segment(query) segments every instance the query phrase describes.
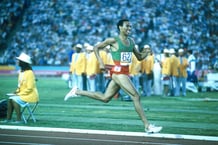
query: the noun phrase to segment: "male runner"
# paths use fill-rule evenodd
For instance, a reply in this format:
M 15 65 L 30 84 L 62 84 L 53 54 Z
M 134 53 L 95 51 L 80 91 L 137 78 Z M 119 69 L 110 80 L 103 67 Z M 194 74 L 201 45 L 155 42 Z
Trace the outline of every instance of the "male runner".
M 110 101 L 119 90 L 122 89 L 132 98 L 136 112 L 137 112 L 143 123 L 145 128 L 145 132 L 150 133 L 156 133 L 161 131 L 162 127 L 155 126 L 149 123 L 145 116 L 144 111 L 140 102 L 140 97 L 129 77 L 129 65 L 131 62 L 132 54 L 133 52 L 139 61 L 143 60 L 150 52 L 146 50 L 142 50 L 142 52 L 139 52 L 135 47 L 135 43 L 133 39 L 129 37 L 129 36 L 131 29 L 131 25 L 128 19 L 122 19 L 117 23 L 117 27 L 119 32 L 119 36 L 112 38 L 108 38 L 104 41 L 98 44 L 94 47 L 94 51 L 99 62 L 101 70 L 105 70 L 106 69 L 104 64 L 99 54 L 99 50 L 104 48 L 109 45 L 110 47 L 112 57 L 115 65 L 111 68 L 110 73 L 111 71 L 111 80 L 108 85 L 105 92 L 104 93 L 98 92 L 92 92 L 81 90 L 74 88 L 66 95 L 64 99 L 65 101 L 69 99 L 71 97 L 82 96 L 86 96 L 106 103 Z

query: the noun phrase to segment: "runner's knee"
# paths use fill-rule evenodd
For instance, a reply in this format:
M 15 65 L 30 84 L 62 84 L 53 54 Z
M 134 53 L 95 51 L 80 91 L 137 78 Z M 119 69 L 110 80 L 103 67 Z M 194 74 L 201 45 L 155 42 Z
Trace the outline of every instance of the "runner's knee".
M 140 97 L 138 93 L 137 92 L 133 94 L 132 97 L 133 100 L 140 100 Z
M 102 100 L 104 103 L 108 103 L 111 99 L 113 96 L 114 95 L 109 95 L 111 96 L 104 96 L 102 99 Z
M 111 99 L 105 98 L 102 100 L 104 103 L 108 103 L 110 100 Z

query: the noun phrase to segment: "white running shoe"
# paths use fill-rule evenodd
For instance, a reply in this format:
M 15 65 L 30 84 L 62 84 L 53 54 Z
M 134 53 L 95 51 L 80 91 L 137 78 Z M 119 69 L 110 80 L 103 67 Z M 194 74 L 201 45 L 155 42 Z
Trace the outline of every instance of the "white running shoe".
M 145 132 L 148 133 L 157 133 L 161 131 L 162 129 L 162 127 L 161 126 L 157 126 L 150 124 L 146 130 L 145 128 Z
M 67 95 L 65 96 L 64 101 L 66 101 L 70 98 L 72 97 L 76 97 L 77 95 L 76 96 L 77 87 L 73 87 Z

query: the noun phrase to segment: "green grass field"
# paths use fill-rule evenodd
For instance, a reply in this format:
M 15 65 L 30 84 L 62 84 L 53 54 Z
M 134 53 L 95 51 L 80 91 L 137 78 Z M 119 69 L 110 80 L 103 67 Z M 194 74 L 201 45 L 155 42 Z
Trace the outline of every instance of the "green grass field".
M 84 97 L 81 97 L 70 99 L 66 102 L 63 100 L 65 95 L 69 90 L 67 87 L 67 83 L 60 78 L 56 77 L 38 77 L 37 85 L 40 96 L 40 102 L 35 114 L 38 122 L 34 123 L 31 120 L 24 126 L 73 128 L 80 129 L 110 130 L 123 131 L 144 132 L 143 124 L 136 113 L 132 102 L 121 101 L 120 99 L 114 99 L 110 102 L 106 104 L 101 102 Z M 215 100 L 218 99 L 218 92 L 206 92 L 194 93 L 188 92 L 187 97 L 168 97 L 164 98 L 159 96 L 145 97 L 141 97 L 141 100 L 148 119 L 152 123 L 163 126 L 162 134 L 163 133 L 184 134 L 218 136 L 218 102 Z M 0 76 L 0 99 L 6 99 L 5 93 L 13 92 L 17 85 L 17 76 Z M 205 98 L 216 99 L 214 100 L 205 101 Z

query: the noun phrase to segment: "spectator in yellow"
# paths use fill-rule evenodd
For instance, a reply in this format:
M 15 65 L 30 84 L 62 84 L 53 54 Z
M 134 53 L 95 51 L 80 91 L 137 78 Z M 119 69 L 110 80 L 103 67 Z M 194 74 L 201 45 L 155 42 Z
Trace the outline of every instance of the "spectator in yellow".
M 110 69 L 111 71 L 110 67 L 111 69 L 114 64 L 110 50 L 110 46 L 109 45 L 105 47 L 107 48 L 105 49 L 107 54 L 107 59 L 106 60 L 105 67 L 107 68 L 105 72 L 104 71 L 105 84 L 104 86 L 105 88 L 111 79 L 110 76 L 111 76 L 111 72 Z
M 15 57 L 18 61 L 18 65 L 19 65 L 21 69 L 19 73 L 18 80 L 18 87 L 15 92 L 11 94 L 6 94 L 9 96 L 7 110 L 7 120 L 4 121 L 5 123 L 13 121 L 12 120 L 13 109 L 14 110 L 15 110 L 17 117 L 15 122 L 13 123 L 22 123 L 21 118 L 21 107 L 25 107 L 24 106 L 26 102 L 33 103 L 38 102 L 39 100 L 38 91 L 35 82 L 36 79 L 31 66 L 32 61 L 30 56 L 24 53 L 21 53 L 19 57 Z
M 104 75 L 104 74 L 100 69 L 99 63 L 98 62 L 98 67 L 97 78 L 96 87 L 97 91 L 103 92 L 105 89 L 105 80 L 106 82 Z M 109 45 L 104 48 L 100 50 L 99 49 L 99 54 L 104 64 L 108 63 L 107 62 L 107 49 L 110 49 L 110 46 Z
M 169 55 L 169 51 L 168 49 L 164 49 L 164 57 L 161 63 L 162 72 L 162 76 L 163 92 L 163 96 L 168 96 L 169 92 L 170 79 L 171 71 L 171 65 Z
M 86 49 L 86 60 L 87 58 L 86 63 L 87 61 L 86 66 L 86 72 L 87 82 L 86 80 L 87 84 L 87 90 L 90 91 L 96 91 L 96 81 L 97 83 L 96 79 L 98 67 L 98 63 L 97 59 L 93 50 L 93 46 L 89 45 Z
M 135 55 L 132 55 L 132 62 L 129 66 L 129 73 L 132 81 L 138 92 L 140 92 L 140 84 L 141 68 L 141 61 L 138 61 L 138 60 Z M 137 46 L 136 44 L 136 48 L 138 48 Z
M 171 71 L 171 76 L 170 83 L 171 95 L 174 96 L 179 96 L 179 88 L 180 90 L 179 81 L 179 72 L 178 74 L 179 68 L 179 61 L 176 55 L 175 56 L 175 51 L 172 47 L 170 50 L 170 55 Z
M 107 51 L 107 58 L 106 65 L 114 65 L 114 62 L 112 58 L 111 52 L 109 50 L 111 49 L 110 48 L 106 49 Z
M 82 46 L 81 44 L 77 44 L 75 47 L 75 53 L 73 53 L 71 63 L 70 71 L 72 74 L 72 83 L 73 83 L 72 87 L 73 87 L 77 86 L 79 89 L 83 89 L 83 76 L 81 75 L 84 75 L 86 70 L 86 57 L 84 52 L 82 52 Z
M 186 59 L 184 56 L 184 51 L 183 49 L 179 49 L 178 54 L 179 52 L 179 86 L 181 83 L 182 87 L 182 95 L 185 96 L 186 96 L 186 89 L 187 73 L 187 68 L 189 64 L 188 63 L 187 57 Z M 180 91 L 179 92 L 180 94 Z
M 147 49 L 149 52 L 150 50 L 150 52 L 149 56 L 145 58 L 142 62 L 142 68 L 141 72 L 142 70 L 143 82 L 143 96 L 151 96 L 152 90 L 153 73 L 154 60 L 154 57 L 151 53 L 151 49 L 149 45 L 144 45 L 144 49 Z

